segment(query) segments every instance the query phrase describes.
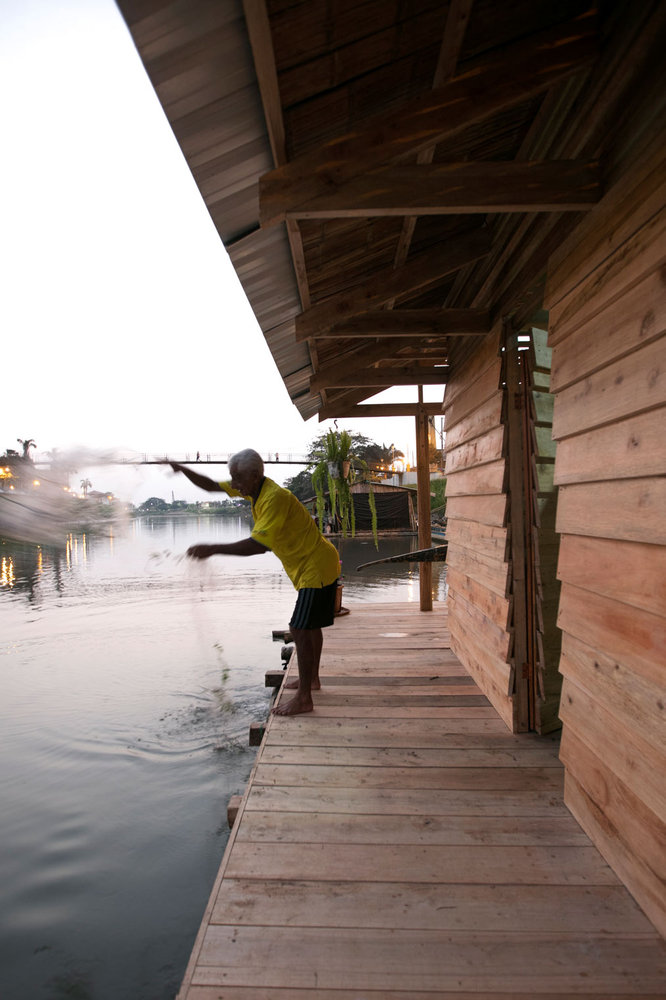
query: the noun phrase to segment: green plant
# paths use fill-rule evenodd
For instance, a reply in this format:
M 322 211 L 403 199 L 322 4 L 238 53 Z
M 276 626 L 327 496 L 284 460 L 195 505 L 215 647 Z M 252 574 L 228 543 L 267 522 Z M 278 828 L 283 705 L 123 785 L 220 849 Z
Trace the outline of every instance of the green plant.
M 446 506 L 446 477 L 439 479 L 435 479 L 430 481 L 431 505 L 432 510 L 437 509 L 444 513 Z
M 371 522 L 373 537 L 375 543 L 375 547 L 378 548 L 377 529 L 377 513 L 374 492 L 370 486 L 368 496 L 368 500 L 371 513 Z
M 339 517 L 342 533 L 345 538 L 349 532 L 355 536 L 355 513 L 351 486 L 356 479 L 357 467 L 367 471 L 367 463 L 353 452 L 351 435 L 346 431 L 328 430 L 321 447 L 313 454 L 314 466 L 311 470 L 311 477 L 316 496 L 316 508 L 320 529 L 323 528 L 326 511 L 326 492 L 328 496 L 331 514 L 334 519 Z M 370 486 L 369 501 L 372 517 L 372 527 L 375 543 L 377 547 L 377 519 L 374 495 Z

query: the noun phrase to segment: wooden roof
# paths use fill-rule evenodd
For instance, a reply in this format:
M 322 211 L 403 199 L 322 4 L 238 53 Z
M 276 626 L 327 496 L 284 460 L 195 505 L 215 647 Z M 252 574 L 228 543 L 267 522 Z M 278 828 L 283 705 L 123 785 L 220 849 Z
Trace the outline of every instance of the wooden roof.
M 663 99 L 664 3 L 607 0 L 596 10 L 576 0 L 294 0 L 121 0 L 119 4 L 158 96 L 247 295 L 292 400 L 305 418 L 414 412 L 409 406 L 358 406 L 381 389 L 390 385 L 441 384 L 499 315 L 526 323 L 540 306 L 544 271 L 549 255 L 613 180 L 634 96 L 649 86 Z

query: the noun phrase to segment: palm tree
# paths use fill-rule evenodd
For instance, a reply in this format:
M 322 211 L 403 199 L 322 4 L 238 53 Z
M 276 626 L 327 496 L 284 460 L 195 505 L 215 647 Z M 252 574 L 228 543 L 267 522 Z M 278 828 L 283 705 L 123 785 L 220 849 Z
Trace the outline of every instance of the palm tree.
M 387 448 L 385 445 L 382 446 L 385 452 L 385 457 L 391 468 L 392 467 L 396 459 L 404 459 L 404 453 L 400 450 L 395 448 L 395 446 L 392 442 Z
M 92 487 L 92 483 L 88 478 L 81 480 L 81 488 L 83 492 L 84 497 L 87 497 L 88 489 Z
M 17 441 L 21 444 L 23 449 L 23 453 L 22 457 L 25 459 L 29 459 L 29 449 L 32 447 L 36 447 L 36 442 L 32 439 L 22 439 L 18 438 Z

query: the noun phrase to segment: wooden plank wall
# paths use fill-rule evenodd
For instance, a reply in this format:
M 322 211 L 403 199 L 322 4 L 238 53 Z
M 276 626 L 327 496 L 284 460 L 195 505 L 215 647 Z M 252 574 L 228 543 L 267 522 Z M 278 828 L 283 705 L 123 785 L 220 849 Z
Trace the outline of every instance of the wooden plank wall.
M 666 137 L 662 131 L 643 129 L 643 135 L 652 135 L 651 146 L 633 150 L 633 168 L 619 173 L 614 186 L 550 262 L 545 304 L 550 312 L 549 344 L 552 348 L 551 390 L 555 395 L 553 434 L 557 441 L 555 483 L 559 485 L 557 529 L 562 536 L 558 572 L 562 585 L 558 623 L 562 630 L 562 759 L 566 768 L 565 802 L 660 931 L 666 934 L 666 852 L 666 665 L 666 170 Z
M 509 727 L 514 728 L 513 699 L 509 693 L 511 674 L 509 661 L 511 642 L 510 617 L 508 534 L 506 515 L 505 391 L 502 387 L 501 328 L 499 323 L 483 341 L 475 352 L 447 384 L 444 407 L 446 436 L 448 573 L 451 647 Z

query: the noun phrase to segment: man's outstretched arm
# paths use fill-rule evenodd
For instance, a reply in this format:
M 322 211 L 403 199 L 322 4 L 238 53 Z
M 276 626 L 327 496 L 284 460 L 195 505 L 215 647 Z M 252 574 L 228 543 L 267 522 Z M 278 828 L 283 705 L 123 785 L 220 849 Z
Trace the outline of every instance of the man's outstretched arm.
M 194 471 L 179 463 L 173 462 L 168 462 L 174 471 L 183 473 L 194 485 L 208 492 L 225 492 L 220 484 L 206 476 Z
M 235 542 L 229 543 L 198 544 L 188 548 L 187 555 L 193 558 L 204 559 L 217 554 L 243 556 L 247 556 L 264 553 L 270 550 L 250 536 Z

